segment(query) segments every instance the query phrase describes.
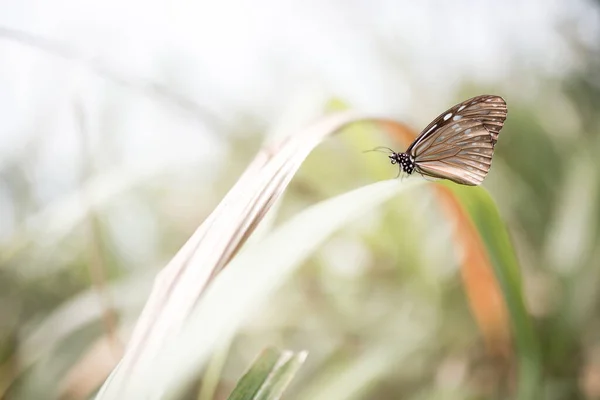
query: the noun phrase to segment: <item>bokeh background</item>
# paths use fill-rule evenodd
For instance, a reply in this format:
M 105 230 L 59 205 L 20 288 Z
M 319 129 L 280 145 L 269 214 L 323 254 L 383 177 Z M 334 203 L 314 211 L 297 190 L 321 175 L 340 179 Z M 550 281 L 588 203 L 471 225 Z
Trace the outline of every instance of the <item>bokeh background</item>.
M 509 230 L 522 270 L 526 303 L 534 322 L 543 356 L 543 394 L 545 399 L 600 399 L 600 160 L 600 2 L 583 0 L 566 1 L 324 1 L 306 0 L 142 1 L 6 0 L 0 5 L 0 395 L 10 399 L 88 398 L 111 369 L 149 293 L 155 273 L 166 264 L 237 179 L 267 136 L 298 128 L 332 108 L 346 107 L 397 119 L 419 130 L 445 109 L 466 98 L 485 93 L 502 95 L 508 103 L 509 115 L 496 149 L 494 164 L 484 186 L 490 191 Z M 286 394 L 286 399 L 510 399 L 515 368 L 489 349 L 471 311 L 449 225 L 434 196 L 419 191 L 410 201 L 395 201 L 338 232 L 218 354 L 225 360 L 215 398 L 224 398 L 262 348 L 268 345 L 309 350 L 309 359 Z M 311 155 L 290 186 L 278 216 L 282 220 L 320 199 L 397 174 L 383 155 L 361 153 L 376 145 L 401 146 L 382 131 L 369 134 L 348 132 L 327 141 Z

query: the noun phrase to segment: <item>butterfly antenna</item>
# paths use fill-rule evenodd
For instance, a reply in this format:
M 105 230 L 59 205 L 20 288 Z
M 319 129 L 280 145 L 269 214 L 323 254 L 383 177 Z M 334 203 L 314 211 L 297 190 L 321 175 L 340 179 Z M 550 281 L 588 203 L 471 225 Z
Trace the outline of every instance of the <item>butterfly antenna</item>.
M 395 151 L 388 147 L 382 146 L 378 146 L 373 149 L 364 151 L 362 152 L 364 153 L 377 151 L 378 152 L 389 152 L 390 154 L 395 153 Z

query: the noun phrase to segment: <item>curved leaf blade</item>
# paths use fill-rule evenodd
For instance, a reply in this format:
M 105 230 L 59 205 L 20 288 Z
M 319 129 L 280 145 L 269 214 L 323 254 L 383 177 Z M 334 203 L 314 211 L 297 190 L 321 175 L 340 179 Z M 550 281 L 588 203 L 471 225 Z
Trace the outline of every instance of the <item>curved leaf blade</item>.
M 522 292 L 522 283 L 517 259 L 507 231 L 496 206 L 493 200 L 486 190 L 480 187 L 474 188 L 444 182 L 440 184 L 451 191 L 454 196 L 458 199 L 480 236 L 501 288 L 509 314 L 517 351 L 518 363 L 518 398 L 523 399 L 538 398 L 541 375 L 541 359 L 539 345 L 528 313 L 526 309 Z
M 409 189 L 415 189 L 425 181 L 416 179 L 405 182 L 394 180 L 378 182 L 340 195 L 317 204 L 305 210 L 271 232 L 260 242 L 252 243 L 233 259 L 225 270 L 217 276 L 191 314 L 184 328 L 177 338 L 164 347 L 158 355 L 157 361 L 147 366 L 142 373 L 131 378 L 126 388 L 125 398 L 147 396 L 151 393 L 175 393 L 194 377 L 199 368 L 203 366 L 215 347 L 223 337 L 231 337 L 248 316 L 278 288 L 302 262 L 310 256 L 330 235 L 356 217 Z

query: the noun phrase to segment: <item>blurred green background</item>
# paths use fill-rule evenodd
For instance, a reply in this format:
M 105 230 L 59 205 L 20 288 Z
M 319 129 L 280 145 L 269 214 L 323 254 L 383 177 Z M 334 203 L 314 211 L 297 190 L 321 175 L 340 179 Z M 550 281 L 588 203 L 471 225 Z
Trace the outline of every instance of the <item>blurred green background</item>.
M 508 117 L 497 146 L 493 166 L 483 185 L 491 193 L 505 222 L 520 263 L 526 306 L 532 316 L 543 359 L 543 399 L 600 399 L 600 160 L 600 3 L 592 1 L 412 2 L 272 1 L 72 1 L 9 0 L 0 4 L 0 395 L 8 399 L 88 398 L 111 370 L 150 291 L 153 277 L 171 258 L 235 182 L 267 136 L 298 129 L 340 102 L 354 109 L 397 119 L 418 131 L 443 111 L 463 99 L 485 93 L 501 95 L 508 102 Z M 260 350 L 269 345 L 309 351 L 309 358 L 285 395 L 285 399 L 510 399 L 514 388 L 514 367 L 489 352 L 471 310 L 461 277 L 460 253 L 453 239 L 451 226 L 432 191 L 419 190 L 349 224 L 328 241 L 243 328 L 230 345 L 215 354 L 225 362 L 214 398 L 225 398 Z M 398 173 L 383 154 L 361 152 L 380 144 L 402 149 L 383 129 L 350 130 L 322 144 L 303 165 L 286 194 L 277 218 L 280 222 L 315 202 Z

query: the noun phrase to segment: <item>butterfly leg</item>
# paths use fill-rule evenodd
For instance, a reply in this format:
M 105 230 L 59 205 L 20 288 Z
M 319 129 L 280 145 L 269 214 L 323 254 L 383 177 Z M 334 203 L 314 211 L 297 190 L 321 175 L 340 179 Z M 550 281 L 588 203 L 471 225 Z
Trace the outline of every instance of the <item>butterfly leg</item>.
M 435 182 L 439 180 L 435 177 L 429 175 L 425 173 L 421 170 L 417 170 L 416 172 L 417 172 L 427 181 L 431 182 Z

